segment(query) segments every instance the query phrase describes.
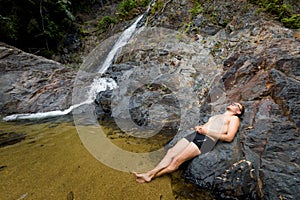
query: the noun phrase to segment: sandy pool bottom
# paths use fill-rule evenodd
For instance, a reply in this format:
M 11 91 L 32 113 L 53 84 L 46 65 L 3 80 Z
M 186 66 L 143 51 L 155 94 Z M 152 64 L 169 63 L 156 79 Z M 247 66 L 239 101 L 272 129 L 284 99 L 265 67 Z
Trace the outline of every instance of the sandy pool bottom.
M 0 127 L 2 131 L 20 133 L 26 133 L 26 139 L 16 144 L 0 147 L 0 196 L 2 200 L 20 199 L 65 199 L 69 200 L 74 199 L 121 199 L 125 200 L 138 199 L 187 199 L 174 194 L 174 188 L 172 188 L 171 179 L 169 175 L 158 178 L 147 184 L 137 184 L 133 175 L 129 173 L 118 171 L 104 165 L 92 156 L 86 149 L 79 138 L 75 128 L 72 123 L 63 123 L 55 124 L 47 123 L 31 125 L 22 125 L 1 122 Z M 180 183 L 177 188 L 182 189 Z

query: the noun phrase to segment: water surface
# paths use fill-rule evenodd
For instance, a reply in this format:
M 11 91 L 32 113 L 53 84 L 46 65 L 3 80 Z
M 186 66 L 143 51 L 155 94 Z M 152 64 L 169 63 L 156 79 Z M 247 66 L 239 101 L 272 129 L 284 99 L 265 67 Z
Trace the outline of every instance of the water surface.
M 101 163 L 90 154 L 83 145 L 80 140 L 75 127 L 71 120 L 56 121 L 48 121 L 44 120 L 43 122 L 0 122 L 0 134 L 9 133 L 25 134 L 26 138 L 17 143 L 5 146 L 0 148 L 0 195 L 2 200 L 21 199 L 152 199 L 191 199 L 197 196 L 202 199 L 207 199 L 207 195 L 198 193 L 196 188 L 184 183 L 180 176 L 181 171 L 158 178 L 147 184 L 137 184 L 132 174 L 115 170 Z M 131 139 L 125 138 L 128 141 L 122 146 L 125 148 L 131 147 L 130 143 L 137 143 Z M 118 137 L 116 144 L 122 145 L 122 141 Z M 146 149 L 150 147 L 145 144 Z

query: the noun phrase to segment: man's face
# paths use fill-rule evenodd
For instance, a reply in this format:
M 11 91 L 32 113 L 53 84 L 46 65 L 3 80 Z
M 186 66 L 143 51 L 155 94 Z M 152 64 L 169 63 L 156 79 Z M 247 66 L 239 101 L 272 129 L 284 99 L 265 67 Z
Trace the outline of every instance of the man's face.
M 239 103 L 233 102 L 226 108 L 229 109 L 232 111 L 238 113 L 236 114 L 240 114 L 242 109 L 242 105 Z

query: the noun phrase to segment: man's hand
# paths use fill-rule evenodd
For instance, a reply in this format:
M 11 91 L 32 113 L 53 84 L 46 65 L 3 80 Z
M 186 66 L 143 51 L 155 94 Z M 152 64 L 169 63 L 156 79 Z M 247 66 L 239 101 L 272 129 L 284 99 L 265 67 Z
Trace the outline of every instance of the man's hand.
M 198 133 L 205 135 L 207 134 L 207 128 L 203 126 L 196 126 L 195 129 Z

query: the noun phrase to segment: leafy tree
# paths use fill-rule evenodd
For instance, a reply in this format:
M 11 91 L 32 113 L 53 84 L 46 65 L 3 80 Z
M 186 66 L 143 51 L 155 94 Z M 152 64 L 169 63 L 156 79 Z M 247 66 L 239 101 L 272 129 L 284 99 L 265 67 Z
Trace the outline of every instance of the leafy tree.
M 74 27 L 75 13 L 85 5 L 89 8 L 94 3 L 99 3 L 99 1 L 93 0 L 18 0 L 0 0 L 0 35 L 1 41 L 12 45 L 32 53 L 36 53 L 42 55 L 51 56 L 52 51 L 56 51 L 58 43 L 63 40 L 67 32 Z M 100 1 L 103 3 L 106 1 Z

